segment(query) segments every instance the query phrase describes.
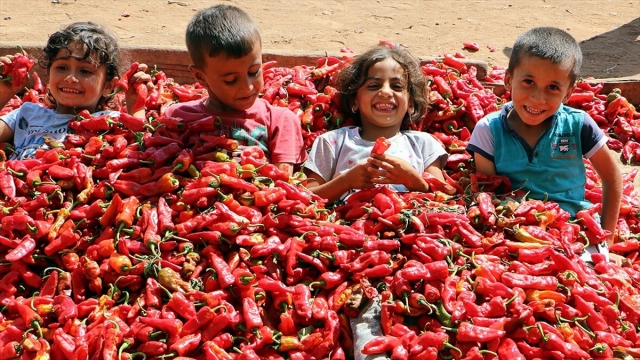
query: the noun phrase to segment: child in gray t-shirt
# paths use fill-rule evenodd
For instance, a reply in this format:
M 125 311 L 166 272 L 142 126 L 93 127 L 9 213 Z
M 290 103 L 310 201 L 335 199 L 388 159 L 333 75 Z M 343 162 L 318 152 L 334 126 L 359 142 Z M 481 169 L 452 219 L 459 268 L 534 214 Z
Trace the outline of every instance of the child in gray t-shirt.
M 314 143 L 305 166 L 305 172 L 309 179 L 307 188 L 316 194 L 333 201 L 346 198 L 351 191 L 379 186 L 390 186 L 399 191 L 428 191 L 428 186 L 421 174 L 426 171 L 443 180 L 442 168 L 446 158 L 446 153 L 442 146 L 428 133 L 401 130 L 422 117 L 427 109 L 426 86 L 418 61 L 405 50 L 398 47 L 378 46 L 357 57 L 355 62 L 341 72 L 338 79 L 338 87 L 341 94 L 341 109 L 353 118 L 359 126 L 338 129 L 319 136 Z M 367 304 L 358 317 L 351 320 L 354 340 L 354 354 L 356 360 L 384 359 L 384 356 L 366 356 L 361 352 L 365 344 L 375 337 L 383 335 L 379 319 L 380 304 L 377 299 Z M 377 139 L 383 137 L 391 144 L 383 155 L 372 154 L 372 150 Z

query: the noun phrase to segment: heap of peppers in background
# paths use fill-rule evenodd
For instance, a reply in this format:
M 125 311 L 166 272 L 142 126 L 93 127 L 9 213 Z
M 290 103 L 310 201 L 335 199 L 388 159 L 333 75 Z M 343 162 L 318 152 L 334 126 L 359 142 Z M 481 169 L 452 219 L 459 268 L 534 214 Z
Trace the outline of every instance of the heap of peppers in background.
M 117 118 L 79 113 L 69 126 L 74 131 L 62 143 L 48 139 L 49 149 L 39 150 L 35 159 L 3 161 L 0 171 L 0 275 L 0 359 L 318 359 L 348 359 L 353 347 L 348 317 L 356 316 L 365 301 L 381 295 L 383 336 L 366 344 L 365 353 L 391 353 L 391 359 L 534 359 L 640 357 L 640 264 L 637 239 L 640 204 L 632 184 L 637 171 L 625 175 L 623 204 L 612 251 L 628 256 L 628 265 L 622 268 L 594 255 L 594 269 L 576 259 L 583 246 L 600 242 L 608 235 L 593 218 L 601 198 L 600 181 L 588 162 L 587 198 L 597 205 L 573 219 L 555 203 L 527 199 L 503 177 L 476 175 L 465 147 L 476 121 L 508 100 L 508 93 L 499 98 L 477 80 L 475 70 L 449 55 L 422 67 L 430 85 L 431 111 L 413 128 L 431 132 L 450 152 L 443 182 L 425 173 L 431 192 L 398 194 L 385 187 L 355 193 L 345 204 L 332 209 L 304 188 L 305 176 L 289 177 L 267 162 L 259 148 L 243 149 L 239 162 L 230 161 L 227 152 L 237 149 L 236 141 L 203 134 L 217 127 L 213 118 L 188 123 L 161 115 L 168 103 L 202 98 L 206 92 L 197 85 L 178 85 L 160 71 L 153 74 L 154 87 L 138 92 L 150 113 L 146 121 L 123 114 Z M 299 115 L 307 147 L 322 132 L 354 123 L 338 111 L 334 77 L 351 59 L 326 57 L 315 66 L 277 67 L 275 63 L 264 64 L 265 89 L 263 97 L 275 105 L 288 107 Z M 599 94 L 600 87 L 581 82 L 569 105 L 587 110 L 623 150 L 628 146 L 632 162 L 636 111 L 619 93 Z M 3 112 L 20 106 L 23 101 L 42 102 L 44 88 L 12 100 Z M 486 81 L 498 81 L 505 70 L 496 66 Z

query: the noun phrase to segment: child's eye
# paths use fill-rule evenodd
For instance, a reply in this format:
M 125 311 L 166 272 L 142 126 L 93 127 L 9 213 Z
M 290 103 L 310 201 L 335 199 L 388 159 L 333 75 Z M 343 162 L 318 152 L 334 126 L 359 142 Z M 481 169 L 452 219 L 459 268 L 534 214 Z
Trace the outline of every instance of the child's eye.
M 559 90 L 559 87 L 556 85 L 551 85 L 550 84 L 549 89 L 556 91 L 554 90 Z
M 406 90 L 405 86 L 402 84 L 399 83 L 397 84 L 392 85 L 393 89 L 397 91 L 402 91 Z
M 374 82 L 370 82 L 366 83 L 366 88 L 374 90 L 379 88 L 381 86 L 378 83 Z
M 533 84 L 533 80 L 529 79 L 526 79 L 525 78 L 524 83 L 529 85 Z
M 236 81 L 237 79 L 235 78 L 231 80 L 223 80 L 226 85 L 233 85 Z
M 255 77 L 259 75 L 261 71 L 261 69 L 260 67 L 257 71 L 253 72 L 249 72 L 249 75 L 253 77 Z

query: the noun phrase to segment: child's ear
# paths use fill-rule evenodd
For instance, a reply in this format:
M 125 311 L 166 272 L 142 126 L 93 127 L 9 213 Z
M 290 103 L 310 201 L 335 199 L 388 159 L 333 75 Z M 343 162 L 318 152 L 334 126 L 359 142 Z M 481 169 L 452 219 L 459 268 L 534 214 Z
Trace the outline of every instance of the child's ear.
M 105 97 L 112 93 L 115 88 L 115 84 L 117 83 L 117 79 L 115 78 L 111 80 L 106 82 L 104 88 L 102 92 L 102 96 Z
M 573 86 L 568 89 L 563 100 L 563 102 L 565 105 L 568 101 L 571 95 L 574 91 L 576 87 L 575 83 Z
M 196 81 L 202 86 L 208 89 L 210 87 L 209 86 L 204 75 L 203 71 L 197 67 L 193 64 L 189 64 L 189 69 L 193 76 Z
M 507 91 L 511 91 L 512 89 L 512 78 L 509 72 L 510 71 L 505 71 L 504 84 L 505 88 Z

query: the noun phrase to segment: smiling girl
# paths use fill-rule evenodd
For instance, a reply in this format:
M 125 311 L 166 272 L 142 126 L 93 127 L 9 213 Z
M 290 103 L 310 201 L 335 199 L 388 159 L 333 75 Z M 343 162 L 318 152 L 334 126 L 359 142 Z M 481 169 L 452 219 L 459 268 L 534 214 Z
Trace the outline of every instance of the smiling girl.
M 338 80 L 342 111 L 352 117 L 359 126 L 345 127 L 321 135 L 314 143 L 305 166 L 305 171 L 310 180 L 308 184 L 309 190 L 331 201 L 344 198 L 353 190 L 369 188 L 379 185 L 388 185 L 399 191 L 428 191 L 428 186 L 420 174 L 428 172 L 443 180 L 442 167 L 446 157 L 446 152 L 431 135 L 423 132 L 402 130 L 422 117 L 427 108 L 425 80 L 417 60 L 405 49 L 383 45 L 373 48 L 356 58 L 354 62 L 340 73 Z M 386 138 L 391 144 L 388 150 L 382 155 L 370 154 L 376 140 L 381 137 Z
M 76 114 L 83 110 L 91 112 L 94 116 L 99 115 L 106 111 L 109 115 L 118 116 L 118 112 L 106 110 L 109 94 L 113 92 L 115 82 L 118 77 L 119 49 L 115 39 L 103 26 L 89 22 L 77 22 L 69 25 L 65 28 L 52 34 L 43 50 L 44 54 L 40 60 L 41 65 L 47 69 L 49 80 L 47 99 L 52 105 L 50 109 L 35 103 L 25 103 L 18 109 L 0 118 L 0 142 L 13 140 L 16 152 L 10 157 L 18 159 L 32 157 L 36 150 L 44 145 L 44 136 L 63 141 L 68 131 L 68 123 Z M 9 82 L 0 82 L 0 105 L 4 106 L 12 97 L 26 85 L 26 78 L 25 83 L 13 88 Z M 136 97 L 134 86 L 130 86 L 127 96 L 127 106 L 130 114 Z M 131 82 L 145 82 L 150 80 L 149 75 L 140 71 L 132 77 Z M 12 63 L 12 56 L 0 57 L 0 65 Z M 144 117 L 144 108 L 133 115 L 139 117 Z M 146 69 L 144 64 L 140 70 Z

